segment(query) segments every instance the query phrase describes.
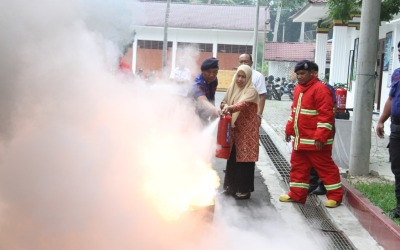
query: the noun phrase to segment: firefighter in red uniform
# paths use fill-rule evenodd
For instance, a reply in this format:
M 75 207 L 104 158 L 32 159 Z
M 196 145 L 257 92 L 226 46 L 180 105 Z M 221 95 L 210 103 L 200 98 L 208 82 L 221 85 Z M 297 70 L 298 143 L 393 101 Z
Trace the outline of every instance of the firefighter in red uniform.
M 295 89 L 291 115 L 286 125 L 286 142 L 290 141 L 293 136 L 293 149 L 291 157 L 290 190 L 288 194 L 280 196 L 279 200 L 282 202 L 294 202 L 305 203 L 307 198 L 310 178 L 310 170 L 313 165 L 324 184 L 327 191 L 326 195 L 328 199 L 325 204 L 326 207 L 335 208 L 341 203 L 343 194 L 340 178 L 339 169 L 332 159 L 331 154 L 333 139 L 334 105 L 331 91 L 321 82 L 315 76 L 310 61 L 304 60 L 297 63 L 295 67 L 295 72 L 299 83 Z

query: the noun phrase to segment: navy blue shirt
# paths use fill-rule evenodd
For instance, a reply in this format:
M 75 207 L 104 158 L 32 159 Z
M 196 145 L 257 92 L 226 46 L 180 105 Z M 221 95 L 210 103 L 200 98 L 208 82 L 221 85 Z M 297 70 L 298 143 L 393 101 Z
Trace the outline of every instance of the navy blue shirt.
M 389 94 L 390 97 L 392 97 L 391 116 L 392 117 L 400 118 L 400 68 L 397 68 L 393 73 L 391 79 L 391 88 Z
M 193 89 L 194 87 L 193 94 L 195 99 L 196 99 L 200 96 L 206 96 L 209 102 L 216 100 L 215 99 L 215 94 L 218 84 L 218 79 L 216 78 L 215 80 L 208 84 L 205 81 L 201 73 L 195 78 Z
M 331 90 L 333 97 L 333 101 L 336 107 L 337 100 L 336 99 L 335 88 L 334 90 L 333 86 L 326 82 L 323 83 Z

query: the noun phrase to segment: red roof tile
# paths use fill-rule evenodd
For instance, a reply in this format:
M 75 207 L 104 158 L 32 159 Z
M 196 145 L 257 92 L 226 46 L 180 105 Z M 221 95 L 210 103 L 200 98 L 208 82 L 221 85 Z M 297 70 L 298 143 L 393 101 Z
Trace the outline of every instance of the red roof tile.
M 269 61 L 290 61 L 295 62 L 306 59 L 307 60 L 314 60 L 315 48 L 315 43 L 293 43 L 285 42 L 287 43 L 272 42 L 268 42 L 265 46 L 265 59 Z
M 309 60 L 313 61 L 315 54 L 315 43 L 310 43 L 288 42 L 281 43 L 279 42 L 267 42 L 265 45 L 265 60 L 270 61 L 279 61 L 296 62 L 302 60 Z M 328 44 L 327 49 L 327 61 L 330 61 L 331 48 L 331 44 Z
M 170 4 L 169 27 L 200 29 L 215 29 L 238 30 L 245 30 L 250 31 L 254 30 L 254 21 L 256 13 L 255 10 L 255 6 L 243 5 L 227 5 L 205 4 L 179 3 L 174 2 Z M 144 7 L 144 12 L 148 18 L 144 18 L 143 25 L 148 26 L 155 26 L 164 27 L 166 4 L 165 2 L 151 2 L 143 1 L 139 3 Z M 259 19 L 259 30 L 264 30 L 264 22 L 269 19 L 269 12 L 265 6 L 264 7 L 260 6 Z

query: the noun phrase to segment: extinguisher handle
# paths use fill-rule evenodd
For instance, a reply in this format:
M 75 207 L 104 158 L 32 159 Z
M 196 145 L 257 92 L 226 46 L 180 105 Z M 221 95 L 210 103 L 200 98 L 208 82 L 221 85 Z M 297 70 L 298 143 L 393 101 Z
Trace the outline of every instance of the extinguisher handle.
M 227 112 L 220 115 L 221 120 L 222 119 L 225 118 L 225 116 L 230 115 L 231 115 L 230 112 Z

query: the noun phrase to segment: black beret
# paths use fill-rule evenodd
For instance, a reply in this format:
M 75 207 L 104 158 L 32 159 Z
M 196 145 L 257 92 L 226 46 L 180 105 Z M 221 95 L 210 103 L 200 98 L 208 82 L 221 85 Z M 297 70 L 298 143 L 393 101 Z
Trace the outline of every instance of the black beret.
M 319 67 L 318 66 L 315 62 L 311 62 L 311 66 L 310 69 L 315 71 L 319 71 Z
M 209 58 L 205 60 L 204 60 L 201 66 L 201 71 L 206 70 L 214 68 L 219 68 L 218 64 L 219 60 L 217 58 L 211 57 L 213 58 Z
M 299 70 L 311 70 L 312 68 L 312 63 L 310 61 L 306 60 L 301 60 L 303 61 L 299 61 L 295 66 L 295 68 L 294 72 L 297 72 Z

